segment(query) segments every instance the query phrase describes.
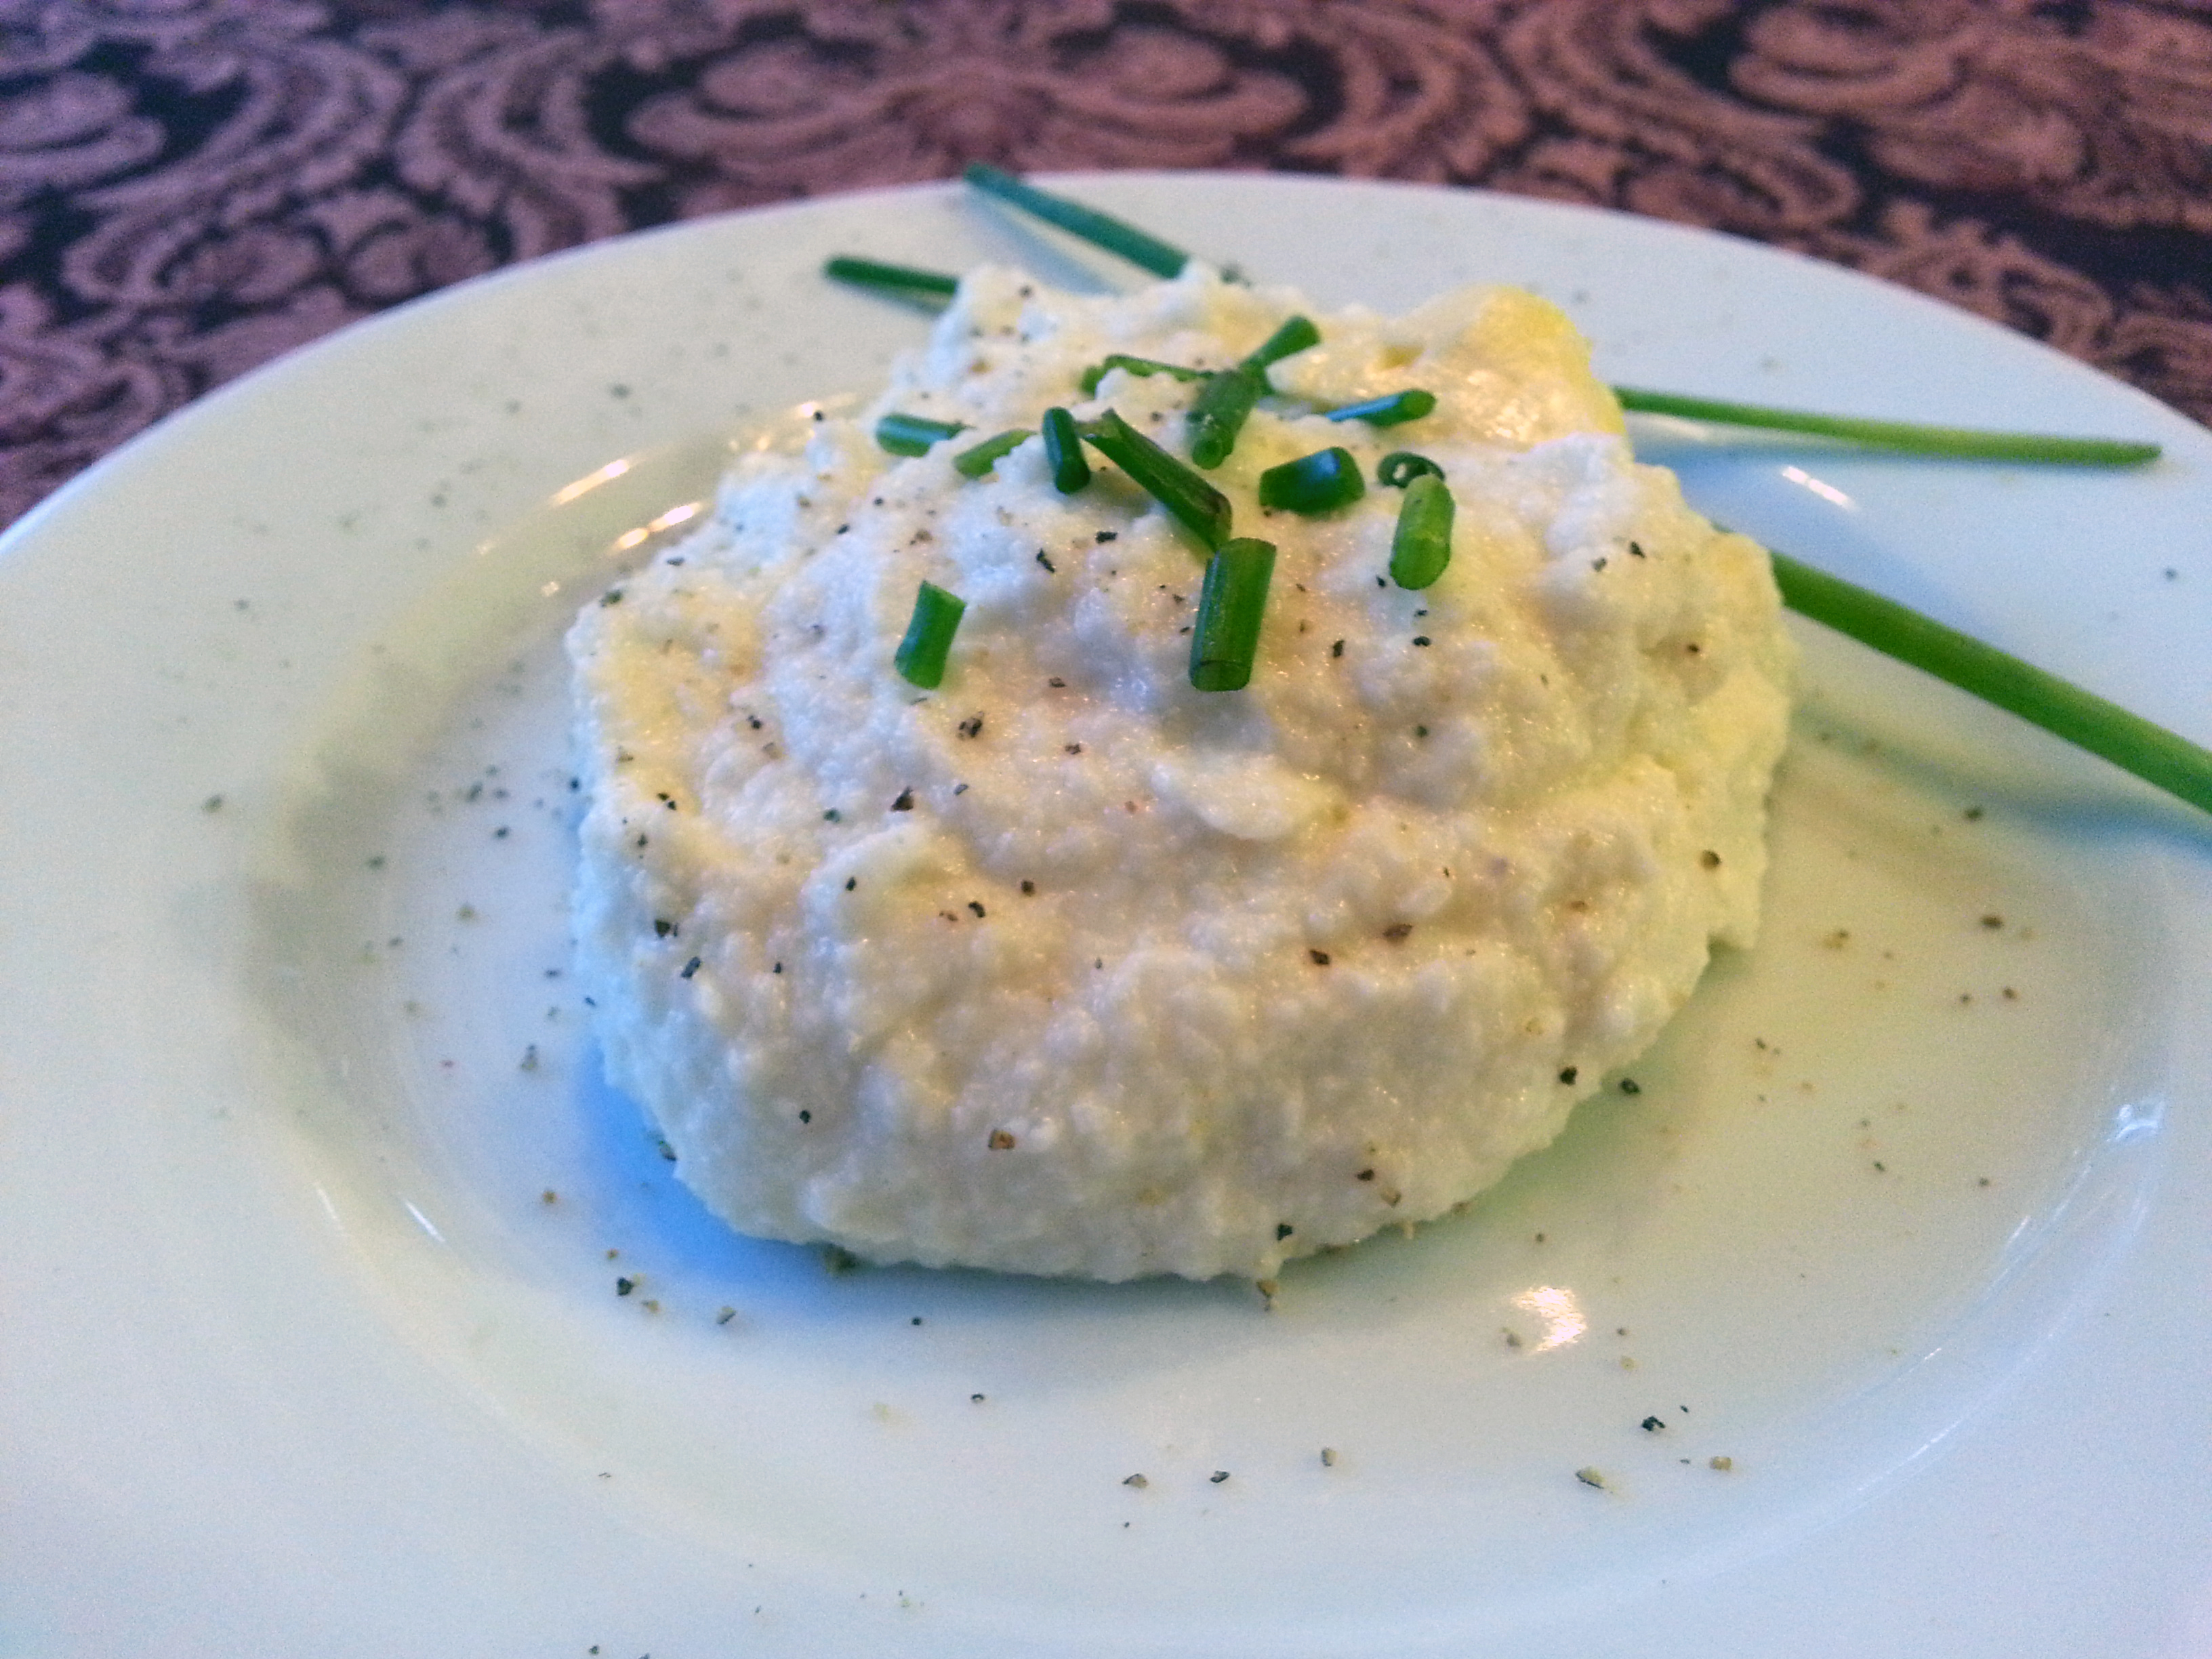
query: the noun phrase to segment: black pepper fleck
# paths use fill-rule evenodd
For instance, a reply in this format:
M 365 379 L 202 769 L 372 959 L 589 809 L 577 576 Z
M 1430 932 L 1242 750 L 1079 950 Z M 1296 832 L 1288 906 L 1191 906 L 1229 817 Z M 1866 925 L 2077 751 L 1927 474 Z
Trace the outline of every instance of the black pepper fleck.
M 687 980 L 694 976 L 702 964 L 700 957 L 693 956 L 680 971 L 680 977 Z
M 913 810 L 914 803 L 912 789 L 904 787 L 890 805 L 890 810 L 893 811 L 906 811 Z

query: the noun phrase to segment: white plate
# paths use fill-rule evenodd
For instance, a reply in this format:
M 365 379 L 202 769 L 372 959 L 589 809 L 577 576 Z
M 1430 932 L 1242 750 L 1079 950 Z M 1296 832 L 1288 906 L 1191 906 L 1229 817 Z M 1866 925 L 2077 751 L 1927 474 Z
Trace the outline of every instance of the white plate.
M 604 1091 L 562 969 L 568 823 L 556 632 L 654 519 L 707 489 L 729 437 L 814 394 L 863 390 L 925 325 L 908 308 L 823 283 L 820 259 L 843 250 L 945 267 L 1021 257 L 1058 280 L 1109 267 L 935 187 L 745 215 L 617 242 L 495 276 L 351 330 L 195 405 L 63 492 L 9 538 L 0 566 L 1 1281 L 7 1357 L 0 1653 L 611 1655 L 2183 1655 L 2212 1643 L 2212 1392 L 2204 1381 L 2212 1245 L 2212 836 L 2204 819 L 1967 700 L 1808 629 L 1808 696 L 1782 786 L 1766 941 L 1720 966 L 1657 1053 L 1467 1216 L 1291 1270 L 1273 1313 L 1239 1286 L 1087 1286 L 902 1270 L 831 1275 L 814 1253 L 731 1237 L 684 1194 L 631 1108 Z M 1122 176 L 1078 181 L 1086 197 L 1331 303 L 1401 306 L 1465 279 L 1528 281 L 1577 316 L 1611 379 L 1778 403 L 2162 440 L 2164 464 L 2120 476 L 1922 463 L 1642 428 L 1716 515 L 1928 609 L 2192 734 L 2212 738 L 2212 435 L 2080 366 L 1918 298 L 1769 251 L 1659 224 L 1478 195 L 1294 179 Z

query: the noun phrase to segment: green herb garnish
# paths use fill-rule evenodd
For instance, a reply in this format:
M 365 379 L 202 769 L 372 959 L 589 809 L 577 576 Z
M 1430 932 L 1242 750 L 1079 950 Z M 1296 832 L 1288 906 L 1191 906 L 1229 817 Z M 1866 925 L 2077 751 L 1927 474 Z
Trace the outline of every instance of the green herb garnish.
M 908 626 L 895 653 L 894 665 L 902 677 L 919 688 L 934 690 L 942 682 L 952 640 L 965 610 L 965 600 L 926 580 L 921 581 Z
M 874 434 L 880 447 L 892 454 L 912 457 L 925 455 L 933 445 L 967 429 L 963 423 L 936 420 L 910 414 L 896 412 L 884 416 L 878 422 Z
M 1319 343 L 1317 326 L 1303 315 L 1286 319 L 1264 343 L 1232 369 L 1209 375 L 1190 412 L 1192 460 L 1201 468 L 1214 469 L 1227 459 L 1259 398 L 1271 391 L 1266 369 L 1275 362 Z
M 1232 451 L 1242 428 L 1261 394 L 1267 389 L 1261 373 L 1242 365 L 1209 376 L 1189 411 L 1192 460 L 1196 465 L 1211 470 L 1221 465 Z
M 1240 690 L 1249 684 L 1256 652 L 1276 550 L 1272 543 L 1241 537 L 1222 544 L 1207 562 L 1193 637 L 1189 665 L 1190 684 L 1200 691 Z
M 1228 498 L 1110 409 L 1082 429 L 1084 437 L 1201 539 L 1209 550 L 1218 549 L 1229 538 L 1231 509 Z
M 1346 506 L 1364 495 L 1364 483 L 1358 464 L 1346 449 L 1333 447 L 1269 469 L 1260 476 L 1257 495 L 1262 507 L 1285 509 L 1305 514 L 1317 514 Z
M 1406 487 L 1394 534 L 1389 567 L 1390 577 L 1400 587 L 1416 590 L 1428 587 L 1440 577 L 1449 563 L 1451 552 L 1450 542 L 1455 509 L 1454 499 L 1440 475 L 1430 474 L 1413 478 Z
M 1085 370 L 1079 383 L 1085 396 L 1093 395 L 1107 373 L 1116 368 L 1134 375 L 1146 377 L 1163 374 L 1184 381 L 1199 381 L 1207 378 L 1208 371 L 1124 354 L 1111 354 L 1098 363 Z
M 1335 422 L 1355 419 L 1375 428 L 1391 427 L 1425 416 L 1434 411 L 1437 403 L 1435 394 L 1421 389 L 1410 389 L 1323 411 L 1325 418 Z
M 905 293 L 949 296 L 957 291 L 959 279 L 952 275 L 842 254 L 827 259 L 823 267 L 824 276 L 853 285 Z
M 1275 362 L 1318 344 L 1321 337 L 1316 325 L 1309 319 L 1300 314 L 1287 319 L 1262 344 L 1243 360 L 1243 366 L 1256 372 L 1263 371 Z
M 1440 465 L 1428 458 L 1412 452 L 1392 452 L 1382 459 L 1377 466 L 1377 480 L 1387 487 L 1405 488 L 1419 477 L 1428 476 L 1441 479 L 1445 476 Z
M 2161 447 L 2148 442 L 2009 433 L 1812 413 L 1617 386 L 1613 389 L 1624 410 L 1662 414 L 1726 424 L 1823 435 L 1889 450 L 1956 459 L 2130 467 L 2158 459 Z
M 953 460 L 954 469 L 963 476 L 973 479 L 980 479 L 992 471 L 999 460 L 1035 434 L 1026 429 L 1011 429 L 991 437 L 960 453 Z
M 1188 261 L 1188 253 L 1112 216 L 1036 188 L 1011 173 L 978 161 L 965 167 L 963 176 L 970 185 L 1163 277 L 1176 277 Z
M 1881 596 L 1801 563 L 1778 552 L 1771 560 L 1783 599 L 1790 608 L 1894 658 L 1927 672 L 2116 764 L 2189 803 L 2212 812 L 2212 753 L 2100 697 Z
M 1061 494 L 1073 494 L 1088 486 L 1091 472 L 1082 450 L 1080 434 L 1069 410 L 1057 406 L 1048 409 L 1041 420 L 1048 462 L 1051 469 L 1055 489 Z

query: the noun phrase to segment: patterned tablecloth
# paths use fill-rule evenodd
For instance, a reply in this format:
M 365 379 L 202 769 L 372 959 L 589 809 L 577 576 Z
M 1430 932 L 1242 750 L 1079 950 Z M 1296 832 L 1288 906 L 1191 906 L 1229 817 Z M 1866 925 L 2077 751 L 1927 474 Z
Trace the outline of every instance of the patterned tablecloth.
M 666 221 L 803 196 L 950 175 L 975 158 L 1015 168 L 1236 167 L 1413 179 L 1587 202 L 1717 228 L 1858 267 L 2003 321 L 2212 421 L 2212 0 L 0 0 L 0 523 L 152 422 L 216 385 L 358 317 L 497 266 Z

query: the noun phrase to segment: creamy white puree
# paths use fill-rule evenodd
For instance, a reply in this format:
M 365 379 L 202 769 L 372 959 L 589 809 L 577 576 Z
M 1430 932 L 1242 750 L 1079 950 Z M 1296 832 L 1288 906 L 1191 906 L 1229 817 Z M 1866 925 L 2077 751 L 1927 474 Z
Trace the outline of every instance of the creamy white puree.
M 839 1244 L 866 1258 L 1097 1277 L 1271 1275 L 1283 1260 L 1449 1211 L 1556 1135 L 1571 1105 L 1642 1050 L 1692 990 L 1715 940 L 1747 945 L 1757 925 L 1766 789 L 1784 737 L 1791 656 L 1764 553 L 1686 507 L 1671 474 L 1633 463 L 1580 337 L 1544 301 L 1499 288 L 1450 294 L 1401 319 L 1313 312 L 1291 291 L 1225 284 L 1202 269 L 1125 298 L 1074 297 L 986 268 L 860 418 L 823 421 L 804 457 L 753 456 L 726 482 L 713 524 L 585 610 L 571 635 L 584 817 L 576 933 L 611 1079 L 651 1111 L 704 1201 L 745 1233 Z M 1034 438 L 973 482 L 951 469 L 960 449 L 1063 404 L 1081 418 L 1109 406 L 1180 455 L 1191 386 L 1114 372 L 1085 400 L 1077 378 L 1110 351 L 1224 368 L 1296 312 L 1315 317 L 1323 343 L 1273 368 L 1274 389 L 1212 480 L 1234 501 L 1236 529 L 1279 548 L 1256 670 L 1245 691 L 1194 691 L 1187 661 L 1205 558 L 1188 534 L 1103 459 L 1086 491 L 1059 495 Z M 1443 465 L 1458 506 L 1451 565 L 1434 587 L 1408 592 L 1385 576 L 1398 490 L 1319 519 L 1261 512 L 1252 492 L 1263 468 L 1335 443 L 1362 462 L 1413 448 Z M 917 691 L 891 662 L 923 579 L 968 601 L 942 687 Z M 1412 386 L 1438 394 L 1436 414 L 1383 432 L 1306 412 Z M 963 421 L 974 429 L 915 459 L 883 453 L 871 434 L 887 410 Z

